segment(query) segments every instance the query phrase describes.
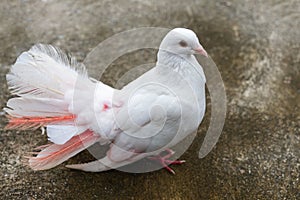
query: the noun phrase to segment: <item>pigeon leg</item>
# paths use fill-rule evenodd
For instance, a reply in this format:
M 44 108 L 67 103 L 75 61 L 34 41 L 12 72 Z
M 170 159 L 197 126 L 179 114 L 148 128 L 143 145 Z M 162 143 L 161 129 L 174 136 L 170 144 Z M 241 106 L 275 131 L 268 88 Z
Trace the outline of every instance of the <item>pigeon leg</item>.
M 162 156 L 161 155 L 153 156 L 149 157 L 149 159 L 158 161 L 164 168 L 170 172 L 170 173 L 175 174 L 175 172 L 171 167 L 170 169 L 169 165 L 176 164 L 182 164 L 186 162 L 185 160 L 175 160 L 175 161 L 168 159 L 173 155 L 174 155 L 175 152 L 174 151 L 170 149 L 166 149 L 166 152 L 169 154 Z

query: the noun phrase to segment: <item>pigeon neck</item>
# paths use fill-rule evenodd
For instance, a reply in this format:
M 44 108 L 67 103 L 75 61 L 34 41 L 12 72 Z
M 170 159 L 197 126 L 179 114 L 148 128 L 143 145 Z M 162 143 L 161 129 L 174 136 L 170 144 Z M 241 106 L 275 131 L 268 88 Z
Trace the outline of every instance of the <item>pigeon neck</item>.
M 189 77 L 193 79 L 193 78 L 200 77 L 201 81 L 205 83 L 206 81 L 205 75 L 201 66 L 196 59 L 194 55 L 180 55 L 172 53 L 167 51 L 161 50 L 159 50 L 157 57 L 157 62 L 156 66 L 159 68 L 170 68 L 186 77 L 187 78 Z
M 163 50 L 159 50 L 157 57 L 157 64 L 160 66 L 165 66 L 170 67 L 175 69 L 180 68 L 183 62 L 187 62 L 192 59 L 192 55 L 180 55 L 170 52 Z

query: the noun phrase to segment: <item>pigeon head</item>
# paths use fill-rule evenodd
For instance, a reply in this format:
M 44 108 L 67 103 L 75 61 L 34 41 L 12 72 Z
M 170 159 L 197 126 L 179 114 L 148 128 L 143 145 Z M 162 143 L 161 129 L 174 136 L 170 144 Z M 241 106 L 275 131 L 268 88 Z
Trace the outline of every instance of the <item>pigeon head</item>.
M 178 54 L 182 56 L 185 55 L 199 54 L 203 55 L 207 57 L 207 53 L 202 46 L 199 41 L 195 33 L 191 30 L 184 28 L 176 28 L 167 33 L 167 34 L 162 41 L 160 46 L 160 50 L 166 51 L 174 54 Z

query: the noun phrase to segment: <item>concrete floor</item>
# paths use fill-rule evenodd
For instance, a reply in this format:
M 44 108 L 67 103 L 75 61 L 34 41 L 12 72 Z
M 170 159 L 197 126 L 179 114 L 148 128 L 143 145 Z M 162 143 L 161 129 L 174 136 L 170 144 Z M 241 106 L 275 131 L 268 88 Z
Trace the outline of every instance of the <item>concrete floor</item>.
M 200 160 L 197 155 L 209 123 L 210 110 L 198 131 L 198 135 L 190 148 L 182 157 L 188 162 L 181 166 L 175 166 L 176 175 L 172 176 L 164 170 L 143 174 L 131 174 L 114 170 L 102 173 L 87 173 L 66 169 L 63 164 L 51 170 L 34 172 L 21 163 L 22 156 L 36 146 L 46 143 L 47 139 L 37 131 L 3 131 L 6 121 L 1 111 L 0 151 L 2 152 L 0 162 L 0 199 L 157 199 L 300 199 L 300 73 L 300 13 L 300 1 L 296 0 L 281 1 L 277 0 L 237 1 L 174 1 L 169 5 L 167 1 L 149 2 L 140 0 L 120 1 L 107 0 L 103 1 L 89 0 L 85 1 L 27 0 L 18 1 L 0 1 L 0 77 L 1 87 L 0 104 L 3 108 L 9 96 L 6 84 L 5 75 L 19 54 L 38 42 L 49 43 L 60 47 L 70 52 L 80 60 L 84 59 L 88 52 L 99 43 L 115 33 L 138 27 L 187 27 L 194 30 L 199 35 L 203 45 L 217 64 L 226 87 L 228 103 L 228 111 L 224 129 L 218 144 L 208 156 Z M 137 63 L 155 61 L 155 50 L 145 50 L 122 57 L 114 62 L 101 80 L 111 85 L 115 84 L 120 76 Z M 86 150 L 66 163 L 78 163 L 93 159 Z M 90 74 L 96 76 L 95 71 Z

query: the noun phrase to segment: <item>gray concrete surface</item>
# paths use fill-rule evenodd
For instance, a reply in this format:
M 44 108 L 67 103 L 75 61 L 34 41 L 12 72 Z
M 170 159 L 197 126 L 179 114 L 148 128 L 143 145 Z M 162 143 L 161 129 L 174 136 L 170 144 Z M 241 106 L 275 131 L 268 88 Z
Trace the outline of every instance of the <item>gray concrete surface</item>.
M 188 160 L 185 165 L 173 167 L 177 173 L 174 177 L 164 170 L 143 174 L 132 174 L 115 171 L 100 173 L 87 173 L 69 170 L 61 165 L 51 170 L 34 172 L 21 163 L 21 158 L 34 147 L 45 143 L 47 139 L 37 131 L 3 131 L 6 122 L 2 112 L 1 118 L 0 149 L 1 153 L 0 166 L 0 199 L 185 199 L 300 199 L 300 109 L 300 29 L 300 0 L 212 1 L 208 0 L 204 1 L 145 1 L 140 0 L 120 1 L 107 0 L 103 1 L 90 0 L 84 1 L 28 0 L 0 1 L 0 77 L 1 87 L 0 104 L 2 108 L 9 97 L 5 79 L 5 75 L 19 54 L 37 42 L 49 43 L 63 48 L 82 60 L 90 50 L 100 42 L 115 33 L 132 28 L 150 26 L 169 27 L 187 27 L 193 29 L 199 36 L 206 49 L 218 66 L 225 84 L 228 100 L 228 112 L 223 133 L 217 145 L 211 153 L 203 159 L 198 159 L 197 154 L 209 123 L 209 110 L 198 132 L 197 138 L 182 158 Z M 109 69 L 102 80 L 107 83 L 114 85 L 120 76 L 132 66 L 145 61 L 155 61 L 155 50 L 146 50 L 121 57 Z M 93 159 L 88 152 L 84 152 L 67 162 L 72 163 L 87 161 Z

